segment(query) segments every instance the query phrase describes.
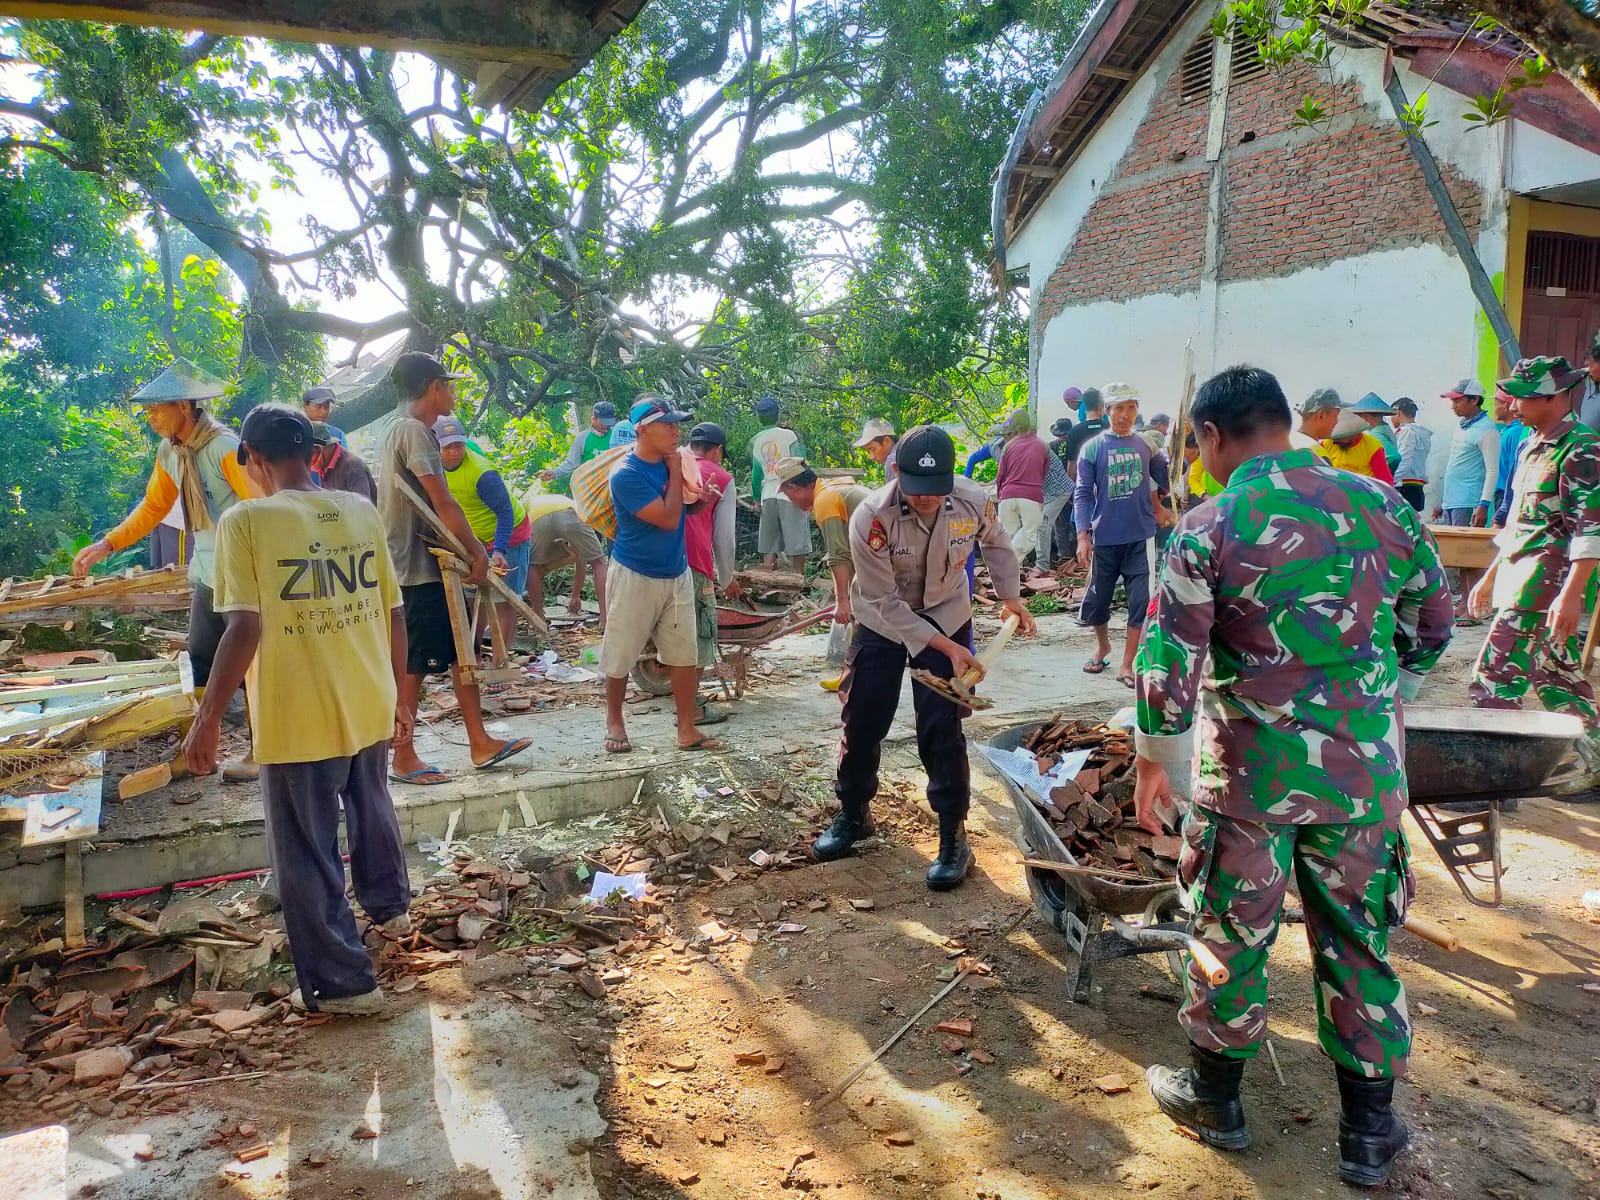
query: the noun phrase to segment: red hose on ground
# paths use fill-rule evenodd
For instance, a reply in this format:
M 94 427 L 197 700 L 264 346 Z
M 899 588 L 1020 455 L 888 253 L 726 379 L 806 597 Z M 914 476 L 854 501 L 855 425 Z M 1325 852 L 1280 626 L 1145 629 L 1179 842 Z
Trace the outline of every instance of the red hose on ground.
M 125 891 L 101 893 L 92 896 L 97 901 L 108 901 L 138 898 L 162 892 L 169 886 L 174 890 L 186 890 L 206 887 L 222 883 L 245 880 L 270 873 L 270 867 L 257 870 L 242 871 L 200 879 Z M 342 861 L 348 863 L 350 855 L 342 855 Z

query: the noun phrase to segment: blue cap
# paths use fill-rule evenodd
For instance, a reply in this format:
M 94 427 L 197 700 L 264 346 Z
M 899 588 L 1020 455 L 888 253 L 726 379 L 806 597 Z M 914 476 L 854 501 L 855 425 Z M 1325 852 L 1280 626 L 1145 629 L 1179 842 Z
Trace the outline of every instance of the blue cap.
M 614 404 L 608 400 L 602 400 L 595 404 L 593 410 L 593 418 L 603 425 L 610 426 L 615 425 L 617 418 Z
M 1391 414 L 1395 409 L 1374 392 L 1368 392 L 1352 405 L 1350 407 L 1352 412 L 1385 415 Z
M 437 419 L 432 428 L 441 448 L 452 445 L 465 444 L 468 440 L 467 434 L 463 424 L 459 419 L 453 416 L 444 416 Z
M 650 424 L 661 422 L 673 424 L 680 423 L 689 418 L 689 413 L 676 410 L 665 399 L 658 396 L 651 396 L 637 400 L 630 410 L 629 418 L 636 430 Z
M 761 397 L 756 404 L 756 411 L 758 415 L 765 417 L 776 417 L 780 411 L 780 406 L 777 399 L 769 395 Z

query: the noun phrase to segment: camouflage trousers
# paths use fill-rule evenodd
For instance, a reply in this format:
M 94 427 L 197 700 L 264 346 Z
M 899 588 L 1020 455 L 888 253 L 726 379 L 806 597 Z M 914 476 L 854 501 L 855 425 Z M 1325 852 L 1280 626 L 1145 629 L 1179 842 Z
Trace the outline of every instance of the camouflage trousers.
M 1282 825 L 1244 821 L 1194 807 L 1186 817 L 1179 880 L 1194 918 L 1193 933 L 1207 944 L 1231 973 L 1227 982 L 1213 988 L 1190 962 L 1179 1021 L 1193 1044 L 1230 1057 L 1254 1057 L 1266 1033 L 1268 988 L 1267 957 L 1277 933 L 1292 873 L 1301 901 L 1312 954 L 1320 1045 L 1337 1064 L 1370 1077 L 1397 1077 L 1405 1072 L 1412 1037 L 1403 988 L 1387 957 L 1389 927 L 1401 924 L 1414 887 L 1405 840 L 1397 821 L 1357 824 Z
M 1581 671 L 1581 643 L 1576 635 L 1558 642 L 1549 633 L 1547 612 L 1504 608 L 1495 615 L 1468 688 L 1472 705 L 1484 708 L 1522 708 L 1523 698 L 1531 687 L 1546 710 L 1578 716 L 1591 730 L 1600 725 L 1594 690 Z

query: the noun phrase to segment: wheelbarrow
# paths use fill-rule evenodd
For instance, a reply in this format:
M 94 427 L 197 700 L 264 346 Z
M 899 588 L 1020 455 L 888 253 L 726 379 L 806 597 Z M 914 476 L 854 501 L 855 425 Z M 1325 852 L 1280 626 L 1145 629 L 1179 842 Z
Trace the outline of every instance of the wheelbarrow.
M 1584 730 L 1581 720 L 1570 715 L 1533 711 L 1409 705 L 1404 710 L 1409 811 L 1464 896 L 1473 905 L 1496 908 L 1501 903 L 1503 871 L 1500 842 L 1500 813 L 1518 800 L 1546 794 L 1545 787 Z
M 1410 706 L 1405 709 L 1406 759 L 1411 813 L 1465 897 L 1474 905 L 1495 906 L 1501 899 L 1500 810 L 1508 801 L 1537 795 L 1583 731 L 1581 721 L 1561 714 L 1445 707 Z M 1023 788 L 997 771 L 1019 816 L 1016 839 L 1025 860 L 1061 864 L 1071 870 L 1065 874 L 1045 866 L 1024 866 L 1035 910 L 1044 921 L 1063 935 L 1074 960 L 1067 977 L 1067 996 L 1076 1003 L 1088 1000 L 1098 962 L 1136 954 L 1165 953 L 1175 980 L 1184 977 L 1179 951 L 1193 948 L 1175 881 L 1125 882 L 1087 874 Z M 988 744 L 1010 751 L 1023 744 L 1043 723 L 1033 722 L 1002 730 Z M 1473 884 L 1492 886 L 1492 899 L 1482 899 L 1471 889 Z M 1471 811 L 1439 810 L 1445 804 L 1470 806 Z M 1126 779 L 1111 787 L 1132 788 Z M 1126 919 L 1138 915 L 1137 926 Z
M 717 645 L 725 682 L 735 698 L 744 695 L 753 649 L 833 619 L 832 605 L 797 618 L 794 607 L 732 602 L 721 602 L 717 608 L 718 632 Z M 657 659 L 653 646 L 647 646 L 631 672 L 631 679 L 648 695 L 663 697 L 671 694 L 670 673 Z

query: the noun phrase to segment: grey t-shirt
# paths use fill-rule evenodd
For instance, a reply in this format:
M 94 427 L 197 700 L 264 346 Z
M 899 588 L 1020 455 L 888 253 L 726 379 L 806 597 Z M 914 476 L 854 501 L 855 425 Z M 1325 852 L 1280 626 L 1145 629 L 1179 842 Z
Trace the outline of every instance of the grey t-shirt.
M 399 585 L 410 586 L 440 581 L 442 577 L 436 560 L 422 540 L 427 527 L 412 503 L 395 481 L 402 480 L 426 500 L 426 494 L 418 476 L 434 475 L 443 477 L 444 469 L 437 440 L 431 429 L 416 418 L 402 416 L 390 430 L 381 447 L 378 506 Z

